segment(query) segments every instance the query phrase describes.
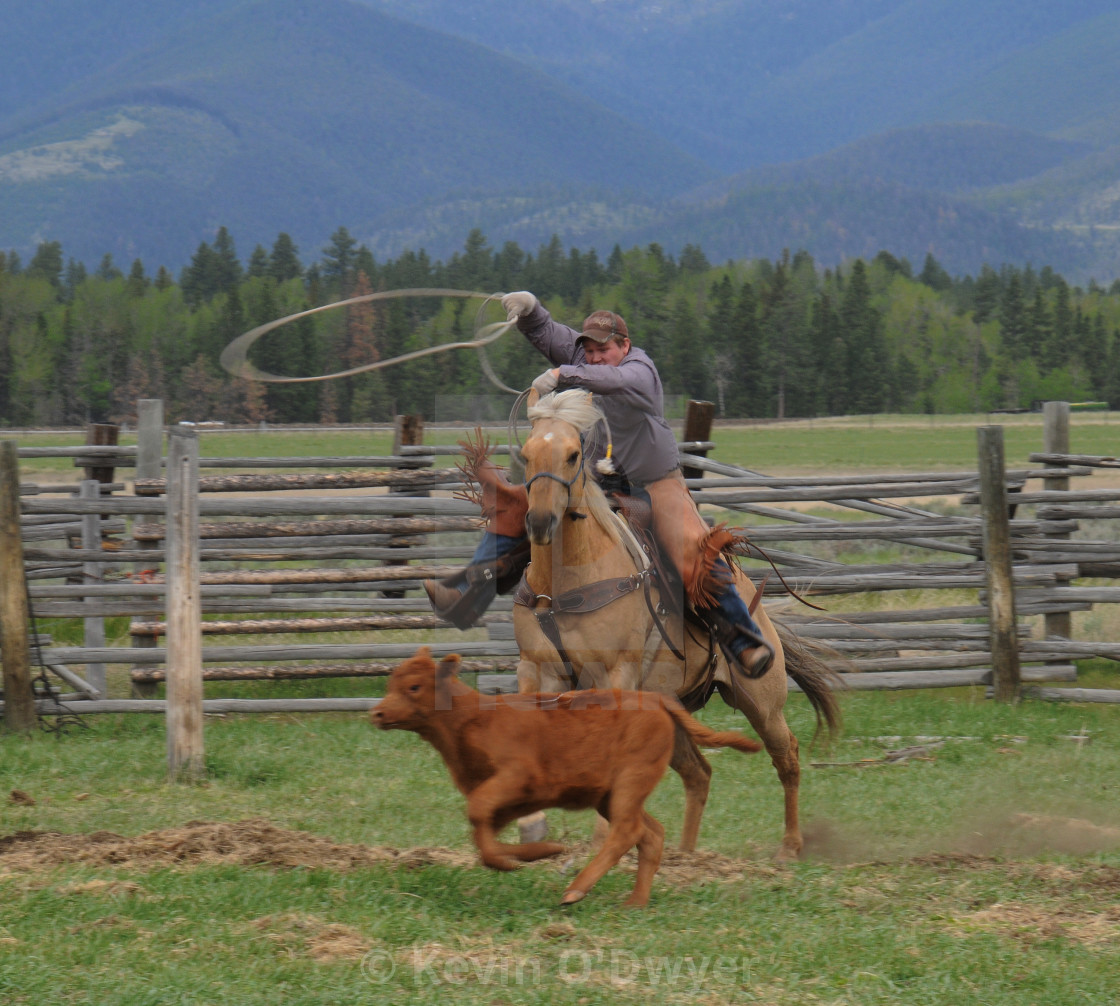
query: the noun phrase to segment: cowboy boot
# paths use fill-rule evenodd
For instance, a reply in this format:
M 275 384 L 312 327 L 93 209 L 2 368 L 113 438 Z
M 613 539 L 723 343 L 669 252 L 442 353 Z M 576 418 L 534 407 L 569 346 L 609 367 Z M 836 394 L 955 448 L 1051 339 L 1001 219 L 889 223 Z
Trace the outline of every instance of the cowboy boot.
M 769 669 L 774 659 L 774 649 L 764 637 L 760 628 L 754 620 L 734 585 L 728 583 L 719 595 L 715 606 L 698 608 L 697 612 L 710 627 L 716 640 L 728 661 L 741 667 L 748 678 L 755 679 L 762 677 Z
M 504 593 L 516 586 L 529 560 L 530 546 L 526 538 L 516 538 L 487 532 L 477 548 L 471 563 L 453 576 L 440 580 L 428 579 L 422 584 L 436 614 L 463 630 L 472 627 L 486 611 L 498 592 Z

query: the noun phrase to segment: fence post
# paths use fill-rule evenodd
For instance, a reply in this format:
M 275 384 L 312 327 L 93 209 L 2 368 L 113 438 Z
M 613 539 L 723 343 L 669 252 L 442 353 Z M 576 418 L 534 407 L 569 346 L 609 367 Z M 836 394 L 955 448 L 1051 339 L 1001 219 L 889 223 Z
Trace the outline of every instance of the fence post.
M 38 724 L 31 681 L 29 614 L 21 535 L 17 446 L 15 440 L 1 440 L 0 445 L 0 662 L 2 666 L 5 726 L 12 731 L 29 732 Z
M 162 399 L 142 399 L 138 401 L 137 448 L 135 479 L 161 477 L 163 461 L 164 408 Z M 153 683 L 133 683 L 131 687 L 132 696 L 139 698 L 151 698 L 157 694 L 158 686 Z M 131 636 L 131 647 L 156 647 L 159 641 L 154 635 Z M 134 541 L 132 547 L 141 550 L 158 550 L 160 543 L 152 540 Z M 136 569 L 137 573 L 148 567 L 148 563 L 138 563 Z M 133 518 L 133 528 L 141 518 Z
M 166 649 L 166 722 L 169 776 L 172 780 L 196 781 L 204 775 L 199 542 L 199 508 L 198 489 L 199 443 L 195 431 L 178 428 L 170 432 L 167 474 L 166 554 Z
M 978 445 L 981 505 L 983 518 L 983 551 L 986 567 L 990 641 L 993 673 L 993 696 L 998 701 L 1017 702 L 1020 694 L 1020 668 L 1016 629 L 1016 615 L 1013 585 L 1008 504 L 1006 486 L 1002 426 L 993 425 L 978 427 Z
M 682 440 L 686 442 L 703 441 L 709 440 L 714 413 L 714 403 L 704 401 L 690 400 L 687 407 Z M 704 474 L 702 469 L 685 466 L 682 471 L 685 479 L 702 478 Z M 707 456 L 707 449 L 699 449 L 689 452 L 702 456 Z
M 394 438 L 392 452 L 395 456 L 401 454 L 401 447 L 419 445 L 423 443 L 424 424 L 422 415 L 416 414 L 412 415 L 397 415 L 394 419 Z
M 1044 428 L 1043 451 L 1048 454 L 1070 454 L 1070 411 L 1069 402 L 1044 402 Z M 1047 638 L 1056 636 L 1068 639 L 1072 638 L 1072 616 L 1069 611 L 1049 613 L 1044 616 L 1044 631 Z M 1044 478 L 1044 490 L 1068 491 L 1070 486 L 1069 477 Z M 1069 540 L 1070 536 L 1068 532 L 1064 532 L 1046 536 L 1050 538 Z M 1057 585 L 1064 588 L 1069 583 L 1061 582 Z
M 101 513 L 82 514 L 81 521 L 81 543 L 83 550 L 102 550 Z M 103 615 L 92 615 L 83 618 L 83 640 L 86 647 L 104 648 L 105 644 L 105 625 Z M 100 693 L 101 698 L 107 698 L 107 684 L 106 665 L 102 663 L 86 664 L 85 680 Z M 101 562 L 87 561 L 82 564 L 82 582 L 87 584 L 100 582 L 103 578 L 103 568 Z M 90 479 L 85 479 L 80 482 L 79 498 L 85 500 L 100 500 L 102 482 Z
M 92 423 L 87 426 L 86 439 L 86 445 L 107 446 L 114 446 L 118 445 L 119 429 L 118 424 L 104 423 Z M 104 483 L 113 483 L 114 477 L 116 458 L 107 457 L 102 459 L 88 459 L 92 461 L 101 461 L 101 464 L 88 464 L 84 466 L 84 478 Z M 103 463 L 108 460 L 108 464 Z
M 424 421 L 421 413 L 411 415 L 398 415 L 394 417 L 394 435 L 392 449 L 392 454 L 398 456 L 402 454 L 402 446 L 422 446 L 424 438 Z M 421 491 L 405 490 L 389 487 L 388 494 L 398 494 L 402 492 L 423 497 L 431 496 L 428 490 Z M 384 598 L 403 598 L 406 592 L 401 590 L 385 590 L 380 592 Z M 407 559 L 386 560 L 384 564 L 388 566 L 409 564 Z M 394 543 L 391 538 L 387 545 L 394 548 Z

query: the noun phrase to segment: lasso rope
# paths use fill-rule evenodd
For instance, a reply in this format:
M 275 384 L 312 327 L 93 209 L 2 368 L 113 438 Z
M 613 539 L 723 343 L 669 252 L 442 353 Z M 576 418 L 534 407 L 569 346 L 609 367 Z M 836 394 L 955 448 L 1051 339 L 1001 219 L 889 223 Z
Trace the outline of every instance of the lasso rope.
M 479 326 L 482 313 L 490 301 L 500 298 L 503 294 L 489 294 L 457 290 L 423 288 L 385 291 L 358 296 L 299 312 L 261 325 L 239 336 L 226 346 L 220 357 L 220 364 L 229 374 L 246 379 L 271 383 L 293 383 L 321 381 L 351 376 L 376 370 L 437 353 L 466 348 L 477 348 L 483 371 L 489 380 L 502 390 L 515 395 L 520 394 L 519 390 L 508 387 L 495 374 L 485 353 L 485 346 L 498 339 L 513 327 L 514 322 L 505 321 Z M 318 313 L 362 303 L 404 297 L 445 297 L 480 298 L 484 300 L 475 318 L 475 339 L 428 347 L 383 360 L 328 374 L 309 376 L 285 376 L 272 374 L 258 368 L 247 359 L 248 350 L 264 335 L 284 325 Z

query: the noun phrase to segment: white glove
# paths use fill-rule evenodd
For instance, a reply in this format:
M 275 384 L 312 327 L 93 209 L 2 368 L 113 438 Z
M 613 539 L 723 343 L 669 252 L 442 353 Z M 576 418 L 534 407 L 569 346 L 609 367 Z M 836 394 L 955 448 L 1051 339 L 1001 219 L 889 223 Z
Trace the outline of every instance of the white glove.
M 534 294 L 528 291 L 519 291 L 506 294 L 501 301 L 501 305 L 507 313 L 507 320 L 512 322 L 532 312 L 538 302 Z
M 544 396 L 554 391 L 558 384 L 558 379 L 554 370 L 546 370 L 532 382 L 532 388 L 536 390 L 540 396 Z

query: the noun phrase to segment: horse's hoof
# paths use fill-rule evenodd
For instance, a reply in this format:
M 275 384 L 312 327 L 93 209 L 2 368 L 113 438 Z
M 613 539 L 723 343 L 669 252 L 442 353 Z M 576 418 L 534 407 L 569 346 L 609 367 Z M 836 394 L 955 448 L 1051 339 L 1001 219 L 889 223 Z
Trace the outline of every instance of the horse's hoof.
M 524 820 L 519 826 L 519 836 L 522 844 L 529 844 L 543 841 L 548 833 L 548 825 L 546 815 L 542 812 L 536 812 Z
M 573 888 L 569 888 L 564 894 L 561 900 L 561 906 L 568 906 L 577 903 L 585 898 L 586 892 Z
M 793 863 L 799 861 L 801 857 L 801 851 L 800 847 L 790 847 L 783 844 L 775 853 L 773 858 L 776 863 Z

